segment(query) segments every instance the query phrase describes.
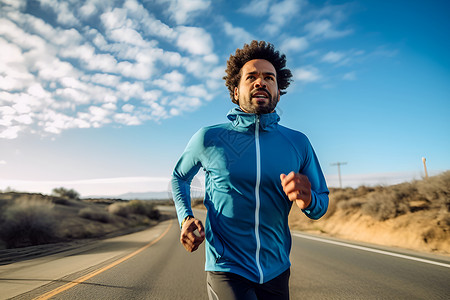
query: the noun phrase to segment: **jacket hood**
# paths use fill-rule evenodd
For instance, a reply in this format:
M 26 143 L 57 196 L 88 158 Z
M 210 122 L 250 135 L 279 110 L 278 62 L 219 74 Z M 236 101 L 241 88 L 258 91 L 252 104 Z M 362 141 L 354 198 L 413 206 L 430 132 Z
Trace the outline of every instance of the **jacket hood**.
M 228 112 L 227 117 L 232 123 L 234 127 L 243 130 L 249 130 L 254 128 L 257 118 L 259 118 L 260 129 L 266 131 L 270 131 L 275 129 L 279 122 L 280 118 L 276 111 L 266 114 L 257 114 L 247 113 L 243 111 L 239 108 L 235 107 Z

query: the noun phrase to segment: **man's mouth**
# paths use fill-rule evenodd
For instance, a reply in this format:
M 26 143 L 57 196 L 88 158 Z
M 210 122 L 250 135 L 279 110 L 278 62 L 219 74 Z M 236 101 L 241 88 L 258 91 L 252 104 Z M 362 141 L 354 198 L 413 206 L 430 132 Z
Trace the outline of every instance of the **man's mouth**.
M 264 100 L 269 99 L 269 97 L 270 93 L 266 91 L 260 90 L 257 91 L 252 94 L 252 98 L 256 98 L 258 101 L 258 99 L 260 100 Z

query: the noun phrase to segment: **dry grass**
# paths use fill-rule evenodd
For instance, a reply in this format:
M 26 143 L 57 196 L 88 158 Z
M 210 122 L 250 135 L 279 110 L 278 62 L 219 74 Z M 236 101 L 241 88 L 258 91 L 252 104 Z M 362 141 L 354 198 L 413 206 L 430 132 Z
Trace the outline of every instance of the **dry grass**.
M 291 229 L 321 233 L 344 238 L 386 245 L 413 249 L 421 251 L 436 252 L 443 254 L 450 254 L 450 170 L 439 175 L 422 180 L 390 186 L 365 187 L 340 189 L 330 189 L 330 201 L 329 210 L 323 218 L 317 221 L 310 220 L 304 216 L 297 207 L 293 208 L 289 218 Z
M 154 203 L 147 201 L 125 201 L 114 199 L 95 199 L 83 200 L 37 194 L 17 193 L 12 192 L 8 193 L 0 193 L 0 248 L 13 248 L 78 239 L 99 237 L 131 228 L 152 225 L 159 219 L 160 215 Z M 125 213 L 117 213 L 116 207 L 120 207 Z

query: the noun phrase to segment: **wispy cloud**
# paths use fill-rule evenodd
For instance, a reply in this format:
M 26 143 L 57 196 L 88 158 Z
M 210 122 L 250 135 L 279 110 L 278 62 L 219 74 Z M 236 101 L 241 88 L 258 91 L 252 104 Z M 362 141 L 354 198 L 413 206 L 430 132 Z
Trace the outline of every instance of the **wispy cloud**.
M 238 11 L 245 14 L 255 16 L 264 16 L 268 13 L 269 5 L 271 1 L 272 0 L 252 0 L 251 2 L 244 6 L 239 9 Z
M 353 71 L 351 72 L 345 73 L 342 78 L 344 80 L 352 81 L 357 79 L 356 73 Z
M 327 39 L 340 38 L 349 35 L 353 33 L 353 29 L 346 29 L 342 30 L 336 29 L 332 22 L 326 18 L 322 20 L 316 20 L 309 23 L 305 25 L 305 29 L 308 34 L 311 38 Z
M 309 43 L 307 39 L 304 37 L 290 37 L 285 40 L 285 41 L 281 43 L 280 48 L 283 52 L 299 52 L 303 51 L 309 47 Z
M 320 80 L 322 76 L 317 68 L 313 66 L 304 66 L 293 71 L 294 80 L 303 82 L 307 83 L 310 82 L 314 82 Z
M 208 9 L 211 3 L 211 0 L 158 0 L 156 1 L 164 4 L 169 6 L 167 11 L 172 19 L 178 24 L 186 24 L 189 20 L 189 18 L 198 14 Z
M 41 135 L 58 134 L 70 128 L 100 127 L 115 123 L 127 125 L 138 125 L 150 120 L 157 121 L 171 116 L 174 108 L 178 114 L 200 107 L 202 101 L 210 100 L 212 92 L 207 89 L 221 80 L 216 71 L 218 58 L 214 51 L 212 36 L 201 27 L 181 26 L 171 27 L 153 16 L 149 10 L 136 0 L 126 0 L 120 7 L 111 7 L 112 3 L 90 0 L 80 6 L 72 2 L 54 1 L 43 1 L 36 3 L 41 6 L 35 11 L 25 11 L 25 2 L 3 1 L 0 16 L 0 47 L 4 55 L 0 55 L 0 138 L 11 139 L 17 138 L 22 132 L 36 132 Z M 208 8 L 210 1 L 198 0 L 161 2 L 169 6 L 169 12 L 179 25 L 186 23 L 188 18 Z M 187 92 L 197 100 L 193 102 L 179 97 Z M 172 51 L 165 50 L 159 46 L 160 41 L 171 46 Z M 203 77 L 208 74 L 208 85 L 201 85 Z M 178 101 L 162 101 L 169 96 Z M 191 74 L 189 81 L 184 81 L 185 74 Z M 132 99 L 134 109 L 126 103 Z M 43 16 L 37 12 L 46 12 Z
M 233 39 L 234 44 L 241 46 L 245 43 L 249 43 L 250 41 L 254 39 L 253 35 L 248 32 L 244 29 L 243 28 L 234 26 L 230 23 L 224 20 L 224 24 L 223 28 L 225 32 L 225 34 Z
M 274 1 L 264 0 L 260 1 L 254 0 L 249 3 L 241 7 L 238 11 L 245 14 L 256 17 L 264 17 L 265 21 L 264 20 L 263 33 L 270 35 L 274 35 L 278 33 L 286 23 L 287 23 L 295 16 L 299 13 L 301 7 L 302 1 L 292 0 Z

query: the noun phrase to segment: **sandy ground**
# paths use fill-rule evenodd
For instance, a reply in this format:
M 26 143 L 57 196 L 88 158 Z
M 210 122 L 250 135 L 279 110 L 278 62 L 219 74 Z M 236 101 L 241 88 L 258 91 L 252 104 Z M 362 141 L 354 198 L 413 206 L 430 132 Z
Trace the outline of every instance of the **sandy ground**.
M 432 211 L 421 211 L 413 213 L 409 213 L 396 218 L 383 221 L 377 221 L 369 216 L 361 214 L 360 210 L 348 210 L 346 211 L 338 210 L 331 216 L 317 221 L 309 220 L 297 207 L 293 207 L 289 219 L 291 229 L 304 231 L 351 240 L 359 241 L 386 246 L 390 246 L 450 256 L 450 233 L 447 226 L 436 212 Z

